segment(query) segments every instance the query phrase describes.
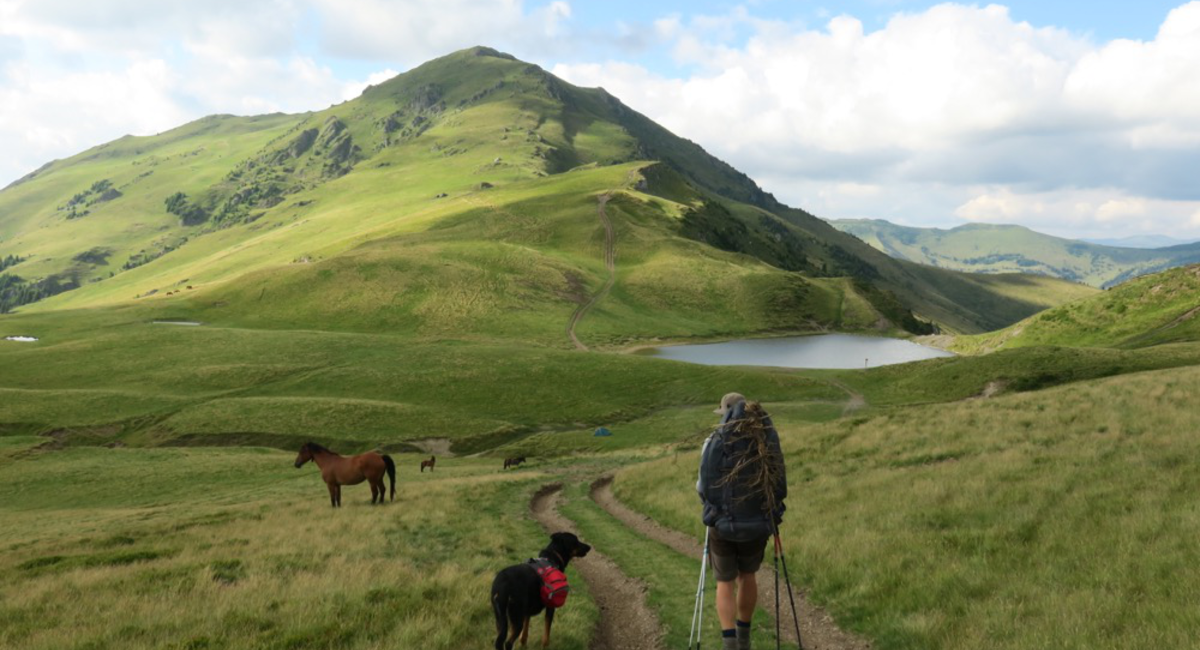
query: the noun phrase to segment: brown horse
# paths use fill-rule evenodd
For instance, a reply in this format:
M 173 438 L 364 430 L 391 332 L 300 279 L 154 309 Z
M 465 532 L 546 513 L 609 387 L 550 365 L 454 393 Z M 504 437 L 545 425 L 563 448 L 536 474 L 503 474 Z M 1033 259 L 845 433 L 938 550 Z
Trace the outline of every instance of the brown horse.
M 385 470 L 391 481 L 391 501 L 395 499 L 395 466 L 391 456 L 370 452 L 349 457 L 344 457 L 316 443 L 309 442 L 301 447 L 294 466 L 298 469 L 311 459 L 320 468 L 322 477 L 327 485 L 333 507 L 341 507 L 341 486 L 359 484 L 365 480 L 370 483 L 372 494 L 372 503 L 383 503 L 386 492 L 383 480 Z
M 504 469 L 507 469 L 511 467 L 515 468 L 522 463 L 526 462 L 526 458 L 523 456 L 512 458 L 506 458 L 504 462 Z
M 423 474 L 424 469 L 427 467 L 431 470 L 431 472 L 435 470 L 436 457 L 431 455 L 431 458 L 428 460 L 422 460 L 420 464 L 420 470 Z

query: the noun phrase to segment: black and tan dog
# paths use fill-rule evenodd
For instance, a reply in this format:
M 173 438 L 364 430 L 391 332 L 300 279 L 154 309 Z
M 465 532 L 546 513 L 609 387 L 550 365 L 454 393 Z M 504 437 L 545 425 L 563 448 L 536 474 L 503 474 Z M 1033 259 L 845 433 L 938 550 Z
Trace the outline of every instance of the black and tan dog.
M 512 650 L 519 635 L 523 647 L 527 643 L 531 617 L 535 616 L 546 610 L 543 648 L 548 646 L 555 609 L 545 607 L 541 599 L 542 580 L 531 562 L 505 568 L 496 575 L 492 586 L 491 597 L 498 633 L 495 644 L 495 650 Z M 538 554 L 560 570 L 565 570 L 570 559 L 585 557 L 592 547 L 580 541 L 576 535 L 566 532 L 556 532 L 550 536 L 550 543 Z

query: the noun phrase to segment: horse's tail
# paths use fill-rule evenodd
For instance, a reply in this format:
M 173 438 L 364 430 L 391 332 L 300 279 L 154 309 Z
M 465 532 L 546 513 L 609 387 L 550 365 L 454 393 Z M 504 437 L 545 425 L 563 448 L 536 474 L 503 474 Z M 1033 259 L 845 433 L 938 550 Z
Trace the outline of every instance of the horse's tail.
M 386 471 L 390 479 L 391 495 L 391 500 L 394 501 L 395 491 L 395 485 L 396 467 L 392 458 L 388 455 L 384 454 L 382 458 L 385 464 Z

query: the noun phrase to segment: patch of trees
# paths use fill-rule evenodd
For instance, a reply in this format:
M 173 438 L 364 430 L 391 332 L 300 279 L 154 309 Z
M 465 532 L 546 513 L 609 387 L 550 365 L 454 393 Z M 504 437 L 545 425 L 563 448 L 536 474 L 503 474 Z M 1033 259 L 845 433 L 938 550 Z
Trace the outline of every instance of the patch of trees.
M 176 192 L 165 200 L 166 211 L 179 217 L 183 226 L 192 226 L 201 224 L 208 220 L 210 215 L 206 209 L 197 203 L 192 203 L 184 192 Z
M 108 259 L 113 253 L 112 249 L 101 247 L 95 247 L 89 250 L 79 253 L 72 258 L 74 261 L 98 266 L 108 264 Z
M 123 271 L 139 267 L 161 257 L 183 245 L 188 240 L 185 238 L 174 244 L 164 246 L 160 248 L 148 250 L 144 249 L 132 255 L 121 267 Z
M 100 203 L 113 200 L 123 195 L 119 190 L 115 188 L 109 178 L 94 182 L 87 190 L 75 194 L 63 205 L 58 207 L 58 211 L 65 211 L 67 220 L 81 218 L 91 213 L 87 208 Z
M 6 269 L 21 263 L 27 259 L 19 256 L 10 254 L 0 259 L 0 271 L 4 271 Z
M 19 306 L 32 303 L 48 297 L 80 287 L 78 278 L 62 275 L 56 275 L 35 281 L 29 281 L 13 274 L 0 274 L 0 314 L 7 313 Z

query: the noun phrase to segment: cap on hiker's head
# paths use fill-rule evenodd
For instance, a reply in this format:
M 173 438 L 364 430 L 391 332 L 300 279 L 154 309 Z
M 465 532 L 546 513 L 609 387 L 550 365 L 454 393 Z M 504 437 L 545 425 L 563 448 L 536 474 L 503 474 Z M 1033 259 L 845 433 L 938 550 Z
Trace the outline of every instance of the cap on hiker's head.
M 722 399 L 720 403 L 720 407 L 713 412 L 722 416 L 730 409 L 739 402 L 745 401 L 745 397 L 739 393 L 727 393 Z

